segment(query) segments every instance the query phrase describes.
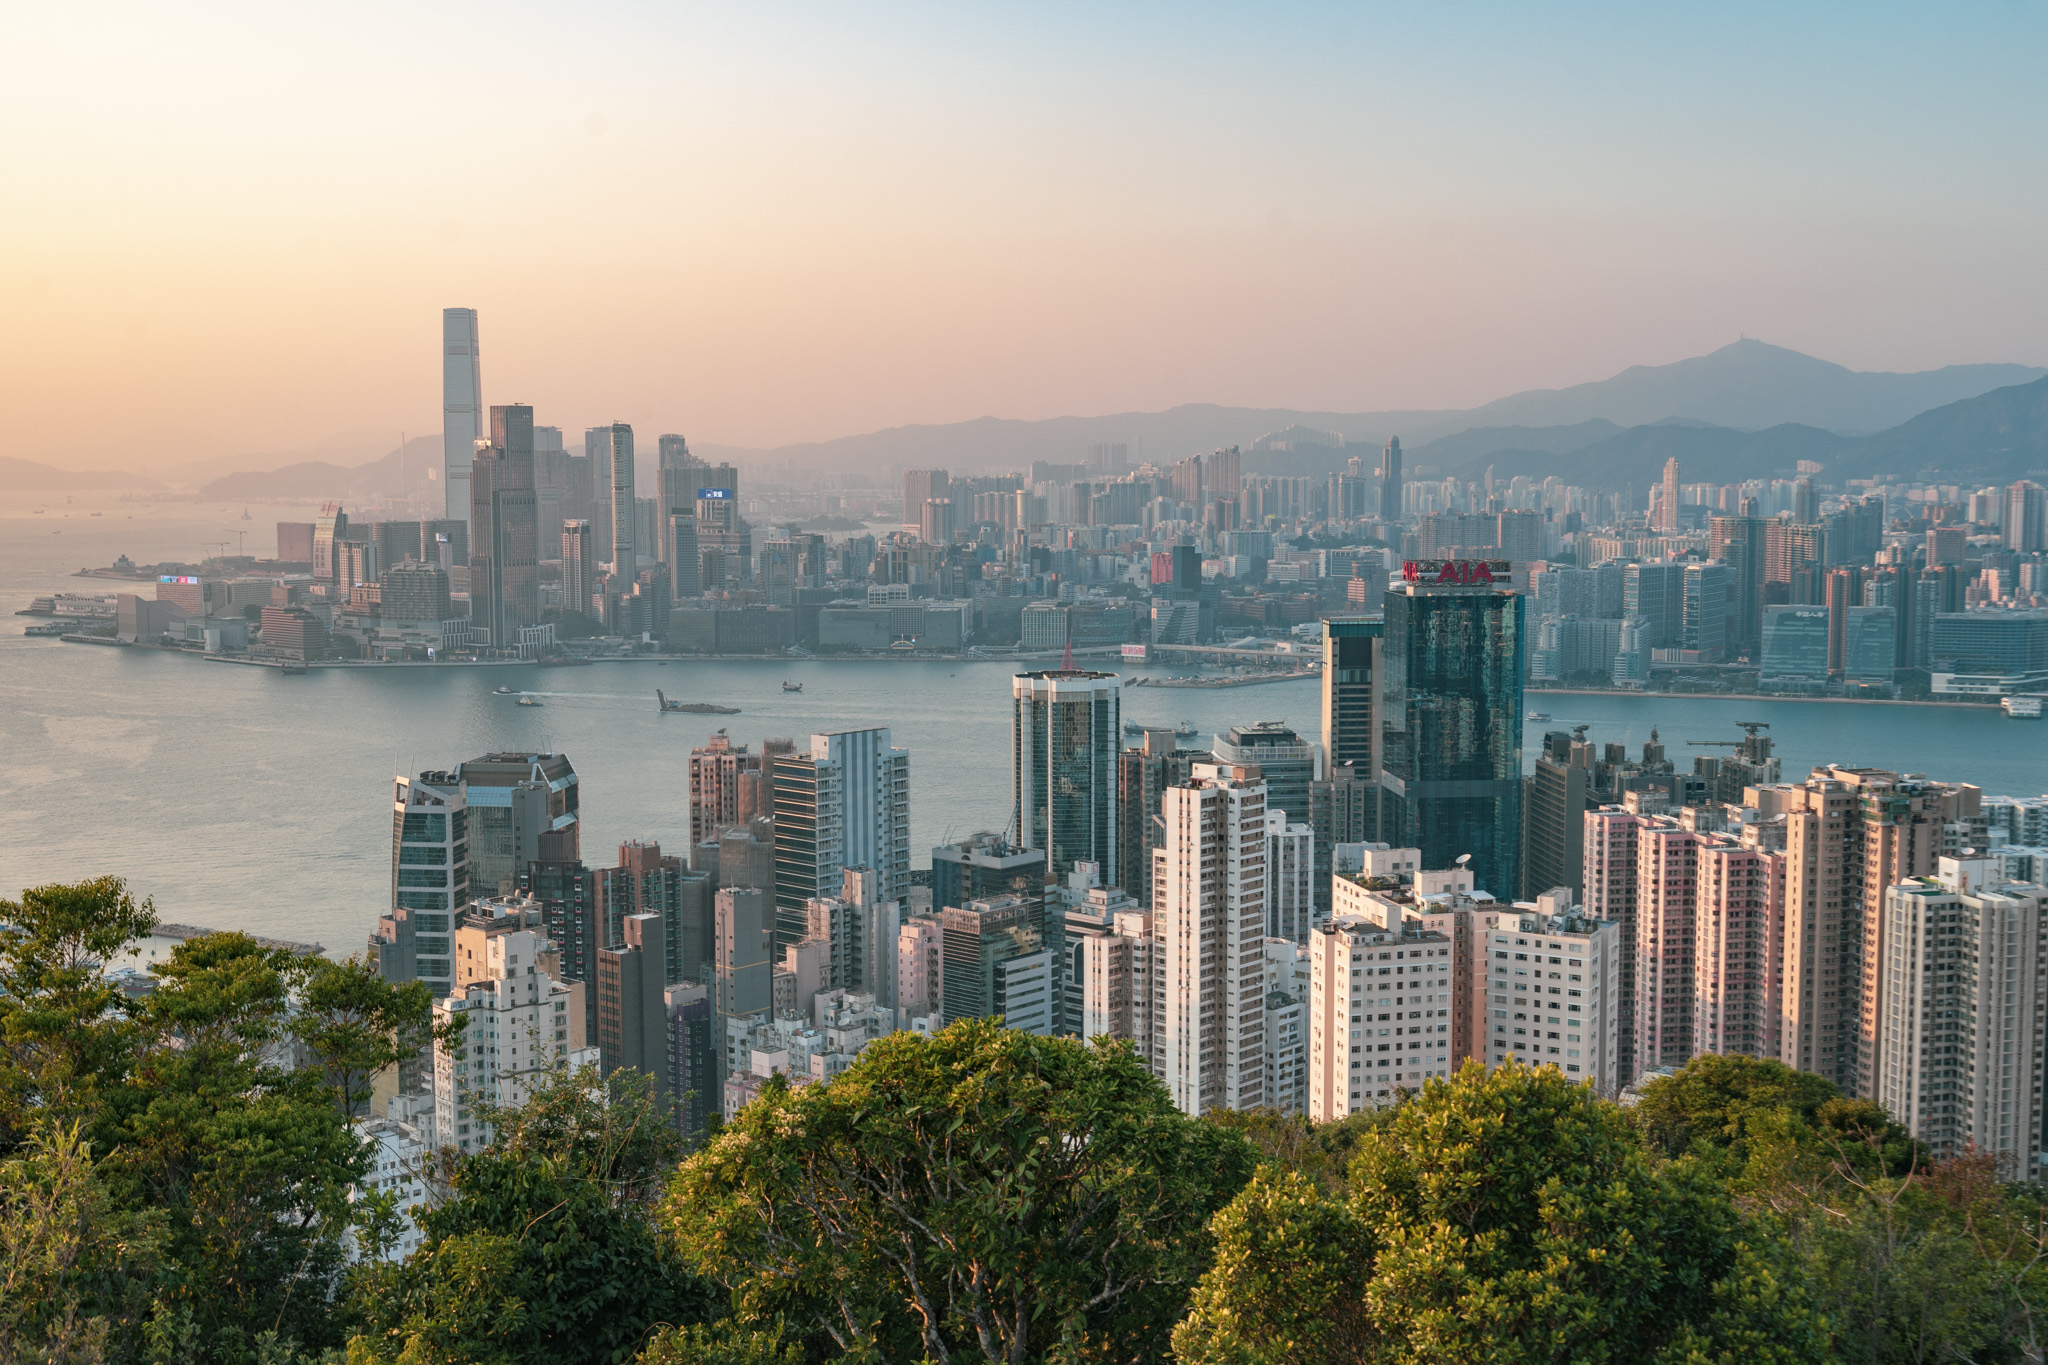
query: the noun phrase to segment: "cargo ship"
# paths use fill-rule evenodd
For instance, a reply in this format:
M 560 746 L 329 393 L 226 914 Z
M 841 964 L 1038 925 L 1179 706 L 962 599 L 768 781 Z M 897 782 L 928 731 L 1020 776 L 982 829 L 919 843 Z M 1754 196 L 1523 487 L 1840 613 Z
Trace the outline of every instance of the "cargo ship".
M 680 713 L 691 714 L 739 714 L 741 709 L 720 706 L 702 702 L 690 703 L 668 700 L 661 690 L 657 689 L 658 708 L 662 714 Z

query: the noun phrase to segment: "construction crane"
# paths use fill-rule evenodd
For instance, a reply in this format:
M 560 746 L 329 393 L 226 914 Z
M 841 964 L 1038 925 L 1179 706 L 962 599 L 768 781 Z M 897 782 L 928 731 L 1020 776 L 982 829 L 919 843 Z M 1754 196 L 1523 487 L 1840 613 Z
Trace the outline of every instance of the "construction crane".
M 1738 726 L 1745 730 L 1747 737 L 1744 741 L 1687 740 L 1687 745 L 1697 747 L 1743 747 L 1756 738 L 1759 731 L 1770 729 L 1769 722 L 1737 722 Z

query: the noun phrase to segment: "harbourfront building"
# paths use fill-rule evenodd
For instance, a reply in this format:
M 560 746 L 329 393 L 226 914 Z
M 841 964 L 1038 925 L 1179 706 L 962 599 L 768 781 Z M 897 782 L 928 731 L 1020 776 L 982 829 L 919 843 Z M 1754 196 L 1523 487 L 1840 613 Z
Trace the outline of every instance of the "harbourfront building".
M 1410 578 L 1387 593 L 1380 670 L 1380 839 L 1397 847 L 1420 847 L 1426 866 L 1448 867 L 1468 854 L 1477 884 L 1511 889 L 1520 886 L 1523 699 L 1523 602 L 1507 583 L 1508 567 L 1479 561 L 1409 564 Z
M 436 770 L 395 779 L 393 801 L 391 909 L 374 928 L 369 946 L 384 979 L 392 983 L 423 980 L 438 997 L 453 981 L 450 938 L 454 916 L 469 902 L 469 830 L 465 787 L 456 774 Z

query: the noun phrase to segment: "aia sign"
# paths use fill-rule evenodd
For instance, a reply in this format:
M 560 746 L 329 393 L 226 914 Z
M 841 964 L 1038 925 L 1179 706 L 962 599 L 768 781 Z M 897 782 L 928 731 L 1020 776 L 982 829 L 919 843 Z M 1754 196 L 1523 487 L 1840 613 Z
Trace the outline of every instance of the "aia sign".
M 1410 583 L 1464 585 L 1488 585 L 1510 579 L 1511 561 L 1453 560 L 1419 560 L 1403 562 L 1402 579 Z

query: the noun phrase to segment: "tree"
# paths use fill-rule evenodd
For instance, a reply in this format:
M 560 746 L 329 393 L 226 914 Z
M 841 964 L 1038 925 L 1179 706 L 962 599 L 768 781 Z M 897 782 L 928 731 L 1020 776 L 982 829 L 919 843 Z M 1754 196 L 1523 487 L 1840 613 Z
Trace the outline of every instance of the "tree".
M 368 957 L 356 956 L 340 963 L 324 958 L 301 959 L 293 1033 L 325 1075 L 343 1112 L 353 1119 L 366 1107 L 375 1074 L 416 1055 L 432 1041 L 432 993 L 425 983 L 416 981 L 395 985 L 384 980 Z
M 1171 1326 L 1210 1259 L 1209 1220 L 1251 1176 L 1254 1151 L 1234 1132 L 1182 1115 L 1127 1045 L 1041 1038 L 978 1020 L 957 1023 L 931 1038 L 903 1032 L 878 1041 L 830 1085 L 790 1086 L 778 1078 L 678 1173 L 667 1207 L 668 1223 L 694 1266 L 732 1291 L 743 1321 L 780 1318 L 824 1349 L 858 1358 L 982 1359 L 1011 1365 L 1052 1355 L 1107 1362 L 1164 1360 Z
M 1373 1359 L 1388 1362 L 1680 1361 L 1732 1359 L 1738 1351 L 1762 1362 L 1819 1359 L 1816 1325 L 1775 1274 L 1747 1250 L 1750 1229 L 1719 1187 L 1692 1166 L 1657 1168 L 1620 1110 L 1549 1068 L 1502 1067 L 1490 1073 L 1470 1062 L 1452 1081 L 1432 1081 L 1359 1140 L 1345 1222 L 1313 1205 L 1308 1184 L 1248 1191 L 1217 1228 L 1264 1253 L 1220 1263 L 1194 1296 L 1194 1309 L 1175 1341 L 1178 1354 L 1210 1364 Z M 1256 1269 L 1297 1245 L 1319 1259 L 1317 1273 L 1359 1284 L 1362 1325 L 1315 1336 L 1313 1322 L 1292 1318 L 1288 1295 L 1307 1291 Z M 1269 1332 L 1297 1344 L 1277 1357 L 1258 1344 Z M 1363 1238 L 1375 1249 L 1366 1267 Z
M 647 1078 L 604 1081 L 587 1068 L 547 1080 L 519 1110 L 494 1109 L 485 1117 L 498 1137 L 483 1151 L 453 1159 L 447 1202 L 421 1216 L 422 1246 L 404 1265 L 380 1267 L 359 1277 L 352 1295 L 364 1327 L 348 1345 L 351 1362 L 481 1362 L 544 1360 L 573 1365 L 630 1361 L 661 1324 L 699 1323 L 711 1314 L 713 1297 L 688 1271 L 654 1219 L 654 1203 L 681 1153 L 679 1137 L 656 1105 Z
M 121 1206 L 163 1210 L 169 1231 L 165 1257 L 173 1268 L 160 1295 L 160 1311 L 189 1316 L 213 1359 L 247 1358 L 264 1332 L 313 1348 L 333 1342 L 329 1302 L 340 1270 L 350 1221 L 349 1190 L 368 1168 L 368 1149 L 349 1126 L 320 1074 L 290 1065 L 290 983 L 298 969 L 289 951 L 264 949 L 245 934 L 216 934 L 187 940 L 152 970 L 159 982 L 136 1016 L 142 1034 L 123 1084 L 106 1089 L 92 1132 L 108 1187 Z
M 24 1137 L 39 1110 L 78 1116 L 89 1113 L 100 1089 L 122 1077 L 134 1038 L 127 1001 L 106 970 L 133 940 L 147 935 L 157 923 L 152 902 L 137 903 L 120 878 L 102 877 L 74 884 L 55 884 L 27 889 L 18 902 L 0 900 L 0 969 L 0 1143 L 0 1153 L 12 1149 Z
M 1376 1250 L 1373 1237 L 1344 1204 L 1330 1198 L 1306 1176 L 1267 1165 L 1214 1221 L 1215 1262 L 1192 1296 L 1188 1315 L 1173 1332 L 1174 1354 L 1185 1365 L 1310 1365 L 1366 1359 L 1374 1337 L 1364 1297 Z

